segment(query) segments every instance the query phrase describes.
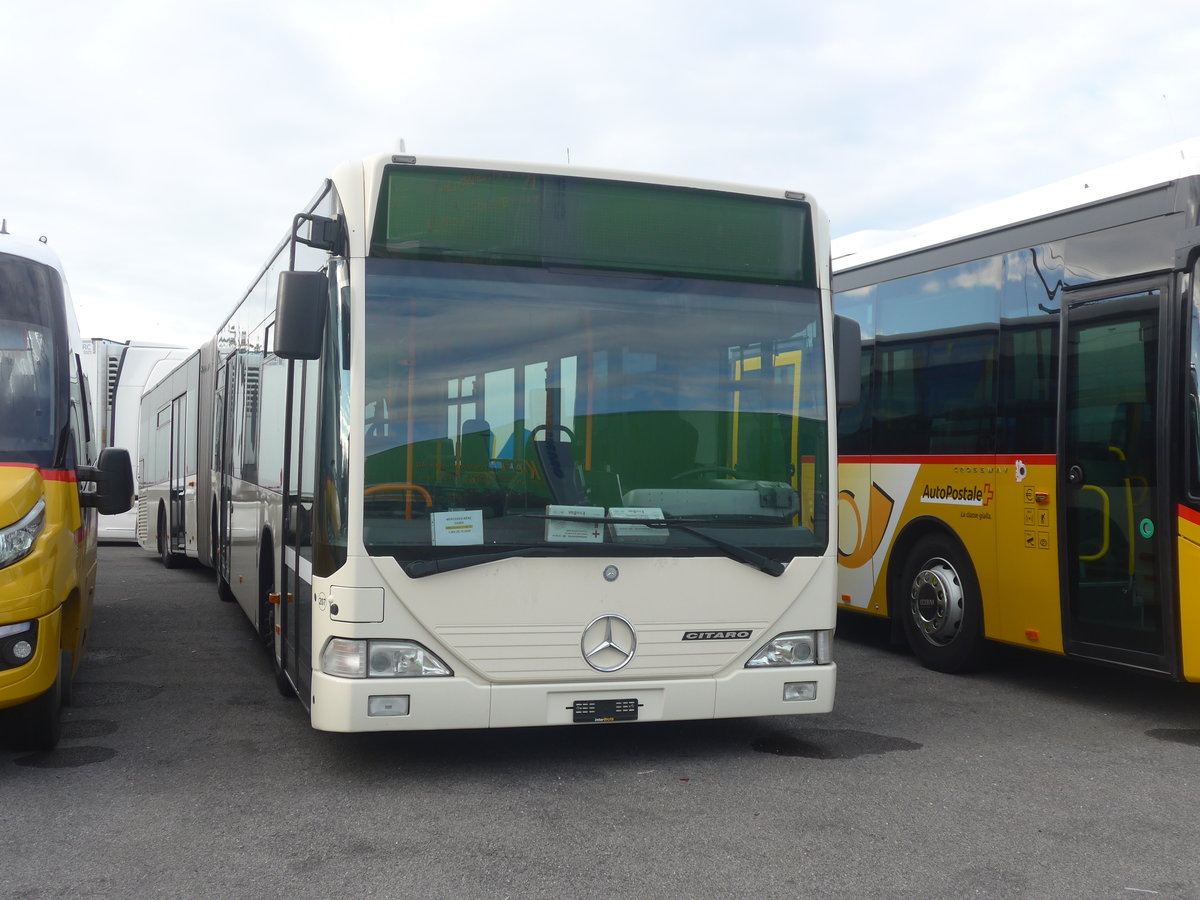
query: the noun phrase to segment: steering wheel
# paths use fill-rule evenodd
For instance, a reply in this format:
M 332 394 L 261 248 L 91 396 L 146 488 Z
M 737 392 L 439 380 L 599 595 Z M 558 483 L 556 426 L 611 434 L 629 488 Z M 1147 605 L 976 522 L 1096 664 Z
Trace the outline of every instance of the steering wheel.
M 717 465 L 706 465 L 694 468 L 672 476 L 671 480 L 675 481 L 701 475 L 730 476 L 736 477 L 739 474 L 733 469 L 728 467 Z
M 539 431 L 546 431 L 548 436 L 549 429 L 549 425 L 543 424 L 537 426 L 531 430 L 527 440 L 532 442 Z M 567 426 L 559 424 L 555 426 L 556 430 L 564 432 L 574 444 L 576 440 L 574 433 Z

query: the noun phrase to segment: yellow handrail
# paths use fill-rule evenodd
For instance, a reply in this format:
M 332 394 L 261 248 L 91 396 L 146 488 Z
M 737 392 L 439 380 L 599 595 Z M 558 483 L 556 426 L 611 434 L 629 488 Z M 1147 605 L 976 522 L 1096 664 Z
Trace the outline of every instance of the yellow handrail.
M 1080 555 L 1080 561 L 1097 561 L 1108 554 L 1110 543 L 1110 500 L 1108 494 L 1102 489 L 1094 485 L 1083 485 L 1081 490 L 1097 492 L 1101 497 L 1103 510 L 1103 539 L 1100 551 L 1093 555 Z

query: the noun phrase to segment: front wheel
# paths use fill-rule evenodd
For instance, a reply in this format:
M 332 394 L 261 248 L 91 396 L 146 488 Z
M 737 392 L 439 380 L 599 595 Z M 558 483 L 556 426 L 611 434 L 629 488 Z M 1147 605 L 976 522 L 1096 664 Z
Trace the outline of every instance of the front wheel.
M 969 559 L 952 541 L 940 535 L 929 535 L 918 540 L 909 553 L 893 601 L 893 607 L 900 618 L 907 641 L 917 659 L 928 668 L 949 673 L 963 672 L 975 668 L 984 661 L 986 642 L 984 638 L 981 596 L 977 580 Z

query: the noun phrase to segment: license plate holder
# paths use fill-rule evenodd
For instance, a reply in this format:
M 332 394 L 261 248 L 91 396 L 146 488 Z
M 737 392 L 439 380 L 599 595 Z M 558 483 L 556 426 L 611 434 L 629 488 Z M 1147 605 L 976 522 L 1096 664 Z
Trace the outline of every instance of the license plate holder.
M 624 699 L 577 700 L 572 705 L 573 723 L 606 723 L 628 721 L 637 721 L 639 704 L 636 698 Z

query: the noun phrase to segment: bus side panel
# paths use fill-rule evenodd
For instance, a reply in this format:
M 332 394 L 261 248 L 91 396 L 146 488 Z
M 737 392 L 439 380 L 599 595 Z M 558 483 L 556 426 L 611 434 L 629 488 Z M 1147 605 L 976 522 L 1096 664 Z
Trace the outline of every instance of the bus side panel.
M 905 567 L 909 561 L 893 551 L 898 536 L 915 534 L 910 528 L 954 533 L 968 554 L 982 593 L 986 637 L 1062 652 L 1061 612 L 1058 604 L 1045 605 L 1045 598 L 1057 592 L 1053 498 L 1054 465 L 1024 466 L 1025 480 L 1019 483 L 1015 461 L 1003 462 L 991 457 L 972 456 L 956 459 L 890 460 L 869 465 L 850 457 L 839 466 L 840 504 L 839 559 L 841 604 L 880 615 L 888 615 L 887 580 L 892 566 Z M 1047 501 L 1026 512 L 1025 496 L 1035 503 L 1044 486 Z M 1025 529 L 1026 518 L 1045 527 Z
M 839 595 L 842 605 L 886 617 L 889 612 L 884 575 L 888 555 L 901 522 L 895 498 L 907 498 L 920 470 L 920 465 L 894 463 L 872 464 L 864 458 L 846 457 L 839 464 L 838 556 L 839 560 Z
M 988 637 L 1005 642 L 1060 653 L 1064 653 L 1061 606 L 1059 602 L 1058 545 L 1054 457 L 1050 455 L 998 458 L 995 476 L 995 500 L 997 573 L 994 592 L 985 581 L 981 588 L 990 602 L 984 607 Z
M 1200 681 L 1200 512 L 1180 506 L 1178 522 L 1179 532 L 1178 546 L 1179 568 L 1178 574 L 1182 671 L 1184 679 L 1190 682 Z
M 931 520 L 940 520 L 946 529 L 955 534 L 968 554 L 982 593 L 985 632 L 988 637 L 993 637 L 994 607 L 996 577 L 995 478 L 993 459 L 971 458 L 952 462 L 941 459 L 922 465 L 900 514 L 901 529 L 918 518 L 924 520 L 918 527 L 937 531 Z M 889 560 L 890 566 L 906 566 L 909 561 L 897 555 Z

